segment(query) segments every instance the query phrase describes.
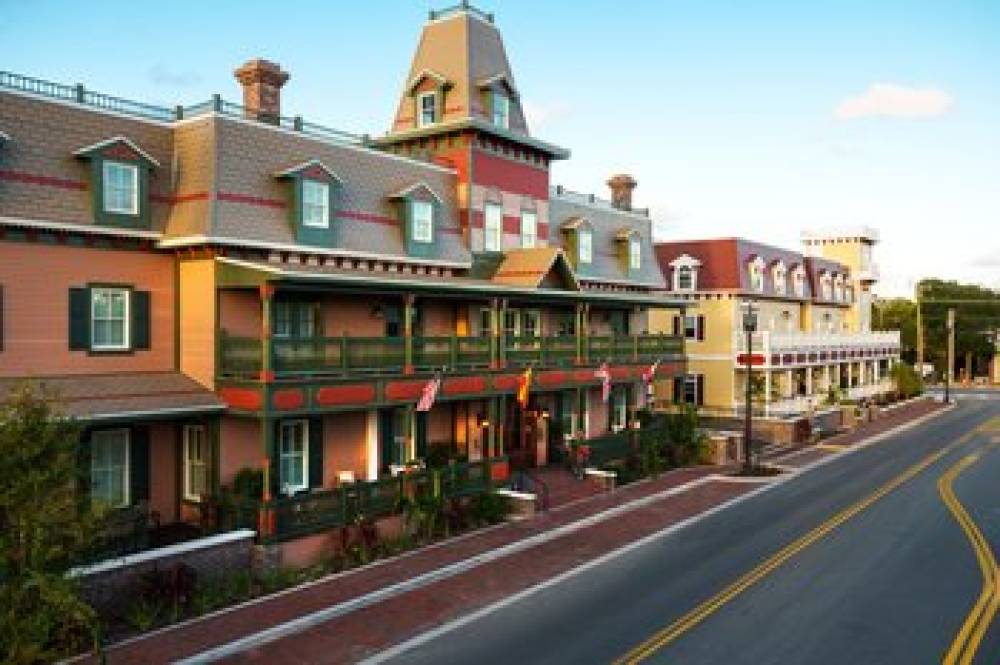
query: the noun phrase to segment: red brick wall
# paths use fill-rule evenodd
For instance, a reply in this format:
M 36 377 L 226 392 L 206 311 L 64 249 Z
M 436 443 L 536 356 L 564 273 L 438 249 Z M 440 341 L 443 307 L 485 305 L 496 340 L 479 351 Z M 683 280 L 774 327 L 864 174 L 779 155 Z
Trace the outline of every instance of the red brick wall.
M 0 353 L 0 376 L 34 376 L 137 371 L 161 371 L 174 369 L 175 321 L 174 258 L 170 255 L 143 251 L 102 249 L 31 243 L 0 241 L 0 282 L 4 287 L 4 349 Z M 90 355 L 85 351 L 69 351 L 69 287 L 85 286 L 90 282 L 125 284 L 150 292 L 151 317 L 150 324 L 151 340 L 150 349 L 115 355 Z

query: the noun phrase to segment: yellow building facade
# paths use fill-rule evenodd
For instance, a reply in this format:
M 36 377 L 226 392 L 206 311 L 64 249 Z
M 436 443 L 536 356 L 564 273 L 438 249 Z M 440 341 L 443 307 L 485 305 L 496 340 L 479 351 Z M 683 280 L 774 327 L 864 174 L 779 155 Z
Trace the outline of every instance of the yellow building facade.
M 754 406 L 767 415 L 800 414 L 837 400 L 871 398 L 893 389 L 888 374 L 900 356 L 899 332 L 871 332 L 871 289 L 878 275 L 871 255 L 878 236 L 870 229 L 803 233 L 804 252 L 796 252 L 739 238 L 657 243 L 657 255 L 670 295 L 691 302 L 687 313 L 659 312 L 650 315 L 651 331 L 685 336 L 689 373 L 657 385 L 657 401 L 693 403 L 711 413 L 730 414 L 744 408 L 747 385 L 746 363 L 751 362 L 755 369 L 751 389 Z M 750 306 L 756 315 L 756 330 L 749 336 L 744 330 L 744 314 Z

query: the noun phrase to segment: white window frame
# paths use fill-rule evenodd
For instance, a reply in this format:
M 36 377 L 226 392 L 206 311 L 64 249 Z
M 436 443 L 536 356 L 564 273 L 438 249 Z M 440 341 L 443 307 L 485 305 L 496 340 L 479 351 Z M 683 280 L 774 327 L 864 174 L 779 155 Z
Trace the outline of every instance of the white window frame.
M 628 240 L 629 260 L 629 266 L 631 270 L 639 270 L 641 267 L 641 242 L 638 237 L 633 237 Z
M 420 93 L 417 97 L 417 106 L 416 110 L 418 127 L 425 127 L 436 124 L 438 96 L 436 91 Z M 430 120 L 426 120 L 424 116 L 424 99 L 431 99 L 431 116 Z
M 521 212 L 521 248 L 533 248 L 537 246 L 537 212 L 525 210 Z
M 763 292 L 765 287 L 765 281 L 764 268 L 761 261 L 759 259 L 749 263 L 748 266 L 751 290 L 758 292 Z
M 628 393 L 624 386 L 618 386 L 613 389 L 611 396 L 612 402 L 611 406 L 612 410 L 611 426 L 612 432 L 620 432 L 627 428 L 628 424 Z
M 122 499 L 120 503 L 105 502 L 103 498 L 99 499 L 100 504 L 108 508 L 117 508 L 129 505 L 131 498 L 130 494 L 131 476 L 130 442 L 131 434 L 129 428 L 114 428 L 116 429 L 94 430 L 90 436 L 90 451 L 91 455 L 90 472 L 91 502 L 95 503 L 95 497 L 93 493 L 95 470 L 95 457 L 94 453 L 99 439 L 113 435 L 122 435 L 121 443 L 124 447 L 123 462 L 121 471 L 122 477 Z M 110 467 L 106 469 L 102 468 L 99 470 L 113 472 L 114 468 Z
M 484 251 L 503 251 L 503 205 L 496 203 L 486 203 L 484 207 L 483 245 Z
M 123 287 L 95 287 L 90 290 L 90 349 L 98 351 L 121 351 L 130 349 L 131 335 L 131 290 Z M 111 296 L 121 296 L 123 301 L 123 315 L 121 320 L 122 328 L 122 343 L 97 343 L 96 327 L 97 321 L 118 322 L 118 318 L 110 316 L 111 306 L 111 298 L 108 302 L 109 316 L 98 319 L 96 311 L 97 296 L 104 294 Z
M 682 334 L 686 340 L 698 341 L 699 333 L 699 324 L 700 320 L 697 315 L 689 315 L 685 314 L 683 317 L 682 322 L 683 327 Z M 690 321 L 690 325 L 691 335 L 688 334 L 689 326 Z
M 138 165 L 112 160 L 105 160 L 102 165 L 102 175 L 103 181 L 102 185 L 103 207 L 104 212 L 113 214 L 138 215 L 139 211 L 139 178 Z M 117 170 L 128 171 L 131 188 L 130 205 L 122 207 L 113 206 L 114 192 L 125 191 L 113 186 L 112 172 Z
M 690 266 L 681 266 L 677 268 L 675 290 L 682 291 L 692 291 L 696 290 L 696 270 Z M 686 272 L 688 280 L 687 286 L 683 282 L 683 277 Z
M 701 262 L 688 254 L 683 254 L 669 263 L 673 270 L 672 276 L 673 284 L 674 291 L 696 291 L 698 287 L 698 272 Z M 689 286 L 685 287 L 681 284 L 680 276 L 684 270 L 687 270 L 691 280 Z
M 196 464 L 204 475 L 203 483 L 204 487 L 204 492 L 207 493 L 209 484 L 208 471 L 209 446 L 206 426 L 201 424 L 186 424 L 183 428 L 182 442 L 183 450 L 184 496 L 185 500 L 200 503 L 205 495 L 197 493 L 193 490 L 192 473 Z M 200 459 L 193 459 L 192 454 L 192 444 L 197 442 L 201 444 Z M 200 437 L 200 442 L 191 437 L 196 431 Z
M 434 206 L 431 202 L 415 200 L 411 202 L 412 226 L 412 237 L 415 242 L 424 243 L 431 243 L 433 240 Z
M 307 419 L 282 420 L 279 426 L 278 458 L 278 464 L 280 491 L 285 495 L 290 496 L 298 492 L 309 490 L 309 459 L 310 455 L 309 446 L 310 442 L 309 429 L 309 423 Z M 301 462 L 302 477 L 300 484 L 293 485 L 286 483 L 283 472 L 285 459 L 297 456 L 285 450 L 285 444 L 290 441 L 286 438 L 286 432 L 295 430 L 297 426 L 301 426 L 302 435 Z
M 683 393 L 681 397 L 681 403 L 697 406 L 699 401 L 698 388 L 698 374 L 685 374 L 683 382 Z M 691 392 L 692 400 L 688 402 L 688 391 L 689 387 Z
M 581 227 L 578 233 L 578 259 L 580 264 L 588 264 L 592 263 L 593 257 L 593 236 L 592 232 L 589 228 Z
M 505 129 L 509 129 L 510 123 L 510 97 L 502 92 L 494 91 L 492 95 L 492 121 L 494 125 Z
M 804 271 L 800 268 L 796 268 L 793 272 L 793 286 L 796 297 L 804 297 L 805 291 L 805 278 Z
M 304 227 L 329 229 L 330 213 L 329 207 L 330 195 L 330 184 L 305 178 L 302 182 L 302 223 Z M 310 193 L 314 196 L 318 194 L 319 201 L 311 201 Z

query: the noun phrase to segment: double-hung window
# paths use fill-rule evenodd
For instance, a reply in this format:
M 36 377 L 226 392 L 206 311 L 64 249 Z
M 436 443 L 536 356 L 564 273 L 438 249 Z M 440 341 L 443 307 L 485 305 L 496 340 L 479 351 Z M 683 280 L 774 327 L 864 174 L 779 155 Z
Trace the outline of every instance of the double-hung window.
M 698 317 L 694 315 L 684 315 L 684 337 L 689 340 L 694 340 L 698 339 Z
M 502 251 L 503 226 L 503 209 L 501 205 L 492 203 L 488 203 L 485 207 L 484 222 L 484 251 Z
M 436 92 L 426 92 L 419 95 L 417 100 L 418 110 L 418 127 L 423 127 L 431 125 L 436 122 L 436 115 L 437 96 Z
M 682 266 L 678 268 L 677 285 L 678 290 L 682 290 L 689 291 L 694 289 L 693 269 L 688 266 Z
M 535 212 L 531 211 L 522 211 L 521 216 L 521 244 L 522 248 L 534 248 L 537 243 L 537 216 Z
M 493 125 L 505 129 L 509 129 L 509 119 L 510 101 L 508 96 L 498 92 L 493 92 L 492 99 Z
M 124 350 L 129 348 L 129 290 L 122 288 L 98 287 L 91 290 L 91 347 L 95 350 Z
M 431 243 L 433 239 L 433 205 L 425 201 L 413 201 L 412 206 L 412 225 L 413 241 L 423 243 Z
M 129 501 L 129 429 L 114 429 L 94 431 L 91 435 L 90 497 L 95 506 L 111 508 L 127 505 Z
M 200 501 L 207 492 L 208 473 L 208 446 L 205 425 L 186 425 L 183 430 L 184 478 L 184 499 L 191 501 Z
M 592 233 L 589 229 L 581 228 L 579 232 L 578 241 L 578 256 L 580 264 L 590 264 L 592 261 L 593 252 L 592 251 Z
M 108 213 L 132 215 L 138 215 L 139 211 L 138 193 L 139 185 L 139 174 L 137 165 L 113 161 L 105 161 L 102 168 L 103 174 L 103 197 L 104 211 Z
M 279 480 L 282 493 L 286 495 L 290 495 L 308 488 L 308 421 L 296 420 L 283 421 L 279 427 Z
M 612 402 L 611 421 L 611 429 L 616 432 L 625 429 L 627 425 L 627 391 L 624 386 L 619 386 L 612 391 L 611 398 Z
M 303 226 L 314 228 L 329 228 L 329 203 L 330 199 L 329 184 L 312 180 L 302 180 L 302 222 Z
M 641 241 L 637 238 L 631 238 L 629 241 L 629 268 L 632 270 L 639 270 L 641 266 Z

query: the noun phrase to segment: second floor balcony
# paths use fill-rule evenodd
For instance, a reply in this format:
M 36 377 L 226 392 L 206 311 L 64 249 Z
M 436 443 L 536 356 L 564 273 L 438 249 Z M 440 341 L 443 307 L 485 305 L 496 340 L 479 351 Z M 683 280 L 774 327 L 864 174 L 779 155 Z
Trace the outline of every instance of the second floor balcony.
M 645 363 L 681 358 L 683 351 L 683 341 L 680 337 L 656 334 L 581 336 L 500 336 L 495 338 L 480 336 L 358 337 L 348 336 L 283 339 L 272 338 L 266 345 L 256 338 L 224 334 L 219 338 L 217 372 L 221 378 L 257 378 L 267 365 L 276 378 L 383 375 L 440 371 L 451 373 L 473 372 L 506 367 L 570 367 L 578 365 Z
M 755 364 L 769 366 L 808 365 L 897 357 L 900 352 L 900 335 L 898 331 L 844 333 L 760 331 L 752 334 L 752 355 L 761 357 Z M 746 333 L 735 331 L 733 337 L 734 358 L 737 359 L 748 352 Z

